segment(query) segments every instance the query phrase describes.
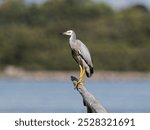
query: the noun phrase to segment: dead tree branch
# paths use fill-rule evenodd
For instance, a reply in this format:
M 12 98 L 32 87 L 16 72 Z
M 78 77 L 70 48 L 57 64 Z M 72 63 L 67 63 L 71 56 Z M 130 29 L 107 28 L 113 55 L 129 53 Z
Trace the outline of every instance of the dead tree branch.
M 77 91 L 80 93 L 83 99 L 83 103 L 85 107 L 86 105 L 87 109 L 87 113 L 107 113 L 107 112 L 100 102 L 98 102 L 92 94 L 87 90 L 83 84 L 79 84 Z M 78 80 L 76 77 L 72 76 L 71 75 L 71 79 L 74 85 L 75 87 L 75 85 Z

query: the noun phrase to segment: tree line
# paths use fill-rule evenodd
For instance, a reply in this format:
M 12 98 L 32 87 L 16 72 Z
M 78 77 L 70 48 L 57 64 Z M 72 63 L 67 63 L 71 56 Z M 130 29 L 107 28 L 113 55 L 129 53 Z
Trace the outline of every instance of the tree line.
M 1 70 L 10 65 L 22 68 L 28 70 L 73 70 L 78 68 L 71 56 L 70 50 L 68 42 L 68 37 L 63 37 L 58 33 L 71 29 L 77 33 L 77 38 L 78 38 L 87 45 L 91 53 L 94 63 L 94 68 L 98 70 L 106 70 L 129 71 L 149 71 L 150 69 L 150 14 L 149 10 L 144 7 L 139 5 L 119 11 L 116 11 L 107 5 L 93 2 L 89 0 L 48 0 L 42 4 L 28 4 L 23 1 L 25 0 L 5 0 L 3 4 L 0 5 L 0 68 Z

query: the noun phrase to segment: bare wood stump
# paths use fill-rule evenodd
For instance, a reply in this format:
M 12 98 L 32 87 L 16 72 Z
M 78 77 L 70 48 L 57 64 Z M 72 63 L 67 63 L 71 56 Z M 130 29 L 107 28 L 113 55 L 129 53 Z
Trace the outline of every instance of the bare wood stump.
M 77 90 L 81 95 L 83 99 L 83 103 L 85 107 L 86 105 L 87 109 L 87 113 L 107 113 L 106 109 L 103 107 L 101 103 L 97 101 L 93 95 L 89 92 L 88 91 L 83 84 L 79 84 Z M 72 76 L 71 75 L 71 79 L 75 87 L 76 82 L 77 84 L 78 79 L 76 77 Z

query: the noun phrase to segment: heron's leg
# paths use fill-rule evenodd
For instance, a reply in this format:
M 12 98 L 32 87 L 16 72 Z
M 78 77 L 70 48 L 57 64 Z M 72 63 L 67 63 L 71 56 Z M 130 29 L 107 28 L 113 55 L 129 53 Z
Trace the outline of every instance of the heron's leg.
M 79 65 L 80 69 L 79 80 L 81 79 L 83 71 L 83 69 L 81 65 Z
M 79 65 L 80 69 L 80 73 L 78 82 L 76 83 L 76 87 L 78 87 L 78 85 L 82 83 L 84 74 L 85 73 L 85 69 L 81 67 L 83 66 Z
M 85 73 L 85 69 L 83 67 L 82 70 L 81 76 L 79 80 L 81 81 L 79 82 L 83 82 L 83 77 Z

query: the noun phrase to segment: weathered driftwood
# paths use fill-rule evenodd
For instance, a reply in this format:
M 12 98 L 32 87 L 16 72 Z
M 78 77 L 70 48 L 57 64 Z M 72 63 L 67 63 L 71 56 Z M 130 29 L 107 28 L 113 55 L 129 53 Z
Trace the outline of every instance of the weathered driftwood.
M 83 84 L 79 84 L 78 87 L 77 91 L 80 93 L 83 99 L 83 103 L 85 107 L 86 105 L 87 109 L 87 113 L 107 113 L 107 112 L 100 102 L 97 101 L 93 95 L 89 92 L 88 91 Z M 72 76 L 71 75 L 71 79 L 74 85 L 75 86 L 78 80 L 76 77 Z

